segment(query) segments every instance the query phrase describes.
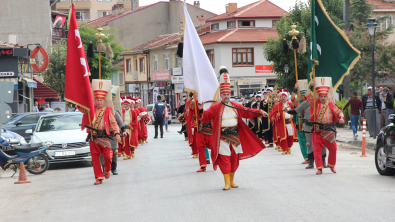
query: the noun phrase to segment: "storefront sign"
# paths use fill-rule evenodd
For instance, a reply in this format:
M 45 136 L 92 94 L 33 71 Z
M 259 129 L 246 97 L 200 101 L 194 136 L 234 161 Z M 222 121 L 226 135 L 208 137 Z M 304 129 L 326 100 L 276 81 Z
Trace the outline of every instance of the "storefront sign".
M 241 79 L 243 80 L 238 80 L 238 85 L 261 85 L 265 84 L 266 86 L 266 79 L 243 79 L 245 80 Z
M 179 76 L 183 75 L 182 68 L 183 67 L 175 67 L 177 68 L 172 68 L 171 71 L 172 76 Z
M 273 65 L 255 65 L 255 73 L 272 73 L 273 71 Z
M 165 82 L 158 82 L 157 85 L 158 87 L 162 87 L 167 85 L 167 83 Z
M 0 57 L 9 56 L 13 56 L 13 51 L 15 50 L 11 49 L 0 49 Z
M 166 72 L 156 72 L 152 73 L 152 80 L 156 81 L 161 80 L 168 80 L 170 79 L 170 75 L 169 71 L 164 71 Z
M 183 76 L 172 76 L 171 79 L 171 81 L 173 84 L 178 83 L 184 83 L 184 81 Z
M 65 112 L 66 110 L 66 102 L 51 102 L 51 107 L 54 111 L 55 112 Z
M 184 84 L 174 84 L 175 92 L 176 93 L 183 93 L 184 91 Z
M 130 93 L 138 93 L 139 91 L 139 84 L 127 84 L 127 92 Z
M 15 75 L 15 73 L 11 71 L 9 72 L 0 72 L 0 77 L 14 77 Z

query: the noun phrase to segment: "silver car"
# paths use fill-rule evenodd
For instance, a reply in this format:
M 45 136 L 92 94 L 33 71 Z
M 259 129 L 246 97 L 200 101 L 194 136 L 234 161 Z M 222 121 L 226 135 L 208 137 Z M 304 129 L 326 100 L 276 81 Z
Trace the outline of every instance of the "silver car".
M 34 131 L 30 129 L 25 132 L 32 134 L 32 137 L 30 143 L 38 143 L 48 141 L 52 141 L 54 144 L 48 148 L 47 152 L 53 159 L 49 161 L 52 163 L 68 162 L 87 161 L 91 162 L 91 157 L 89 143 L 85 141 L 88 135 L 85 131 L 81 131 L 81 127 L 79 125 L 82 121 L 83 113 L 73 112 L 68 112 L 64 113 L 57 113 L 41 116 Z

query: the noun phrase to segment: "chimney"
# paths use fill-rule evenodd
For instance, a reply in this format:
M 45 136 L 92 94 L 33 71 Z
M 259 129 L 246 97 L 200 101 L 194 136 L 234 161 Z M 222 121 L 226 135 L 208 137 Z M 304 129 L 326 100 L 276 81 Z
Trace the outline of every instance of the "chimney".
M 124 6 L 123 4 L 116 4 L 112 6 L 112 14 L 116 16 L 124 12 L 125 11 Z
M 226 13 L 230 13 L 237 12 L 237 3 L 230 3 L 226 5 Z
M 200 8 L 200 1 L 194 1 L 194 6 Z

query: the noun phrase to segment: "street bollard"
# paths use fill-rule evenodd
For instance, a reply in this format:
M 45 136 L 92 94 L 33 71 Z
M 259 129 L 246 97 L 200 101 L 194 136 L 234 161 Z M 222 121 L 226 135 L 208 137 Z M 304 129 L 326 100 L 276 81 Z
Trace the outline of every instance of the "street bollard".
M 363 122 L 363 126 L 362 130 L 363 128 L 362 143 L 362 153 L 361 157 L 367 157 L 366 154 L 366 120 L 364 117 Z

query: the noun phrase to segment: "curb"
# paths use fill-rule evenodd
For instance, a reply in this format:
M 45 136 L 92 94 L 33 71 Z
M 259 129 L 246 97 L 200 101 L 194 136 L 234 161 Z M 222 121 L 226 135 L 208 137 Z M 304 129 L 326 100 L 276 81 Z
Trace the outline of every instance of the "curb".
M 341 138 L 336 140 L 338 142 L 346 143 L 354 146 L 362 147 L 362 141 L 356 140 L 346 141 L 346 139 L 345 138 Z M 375 143 L 367 142 L 366 143 L 366 148 L 369 149 L 374 150 L 376 146 L 376 144 Z

